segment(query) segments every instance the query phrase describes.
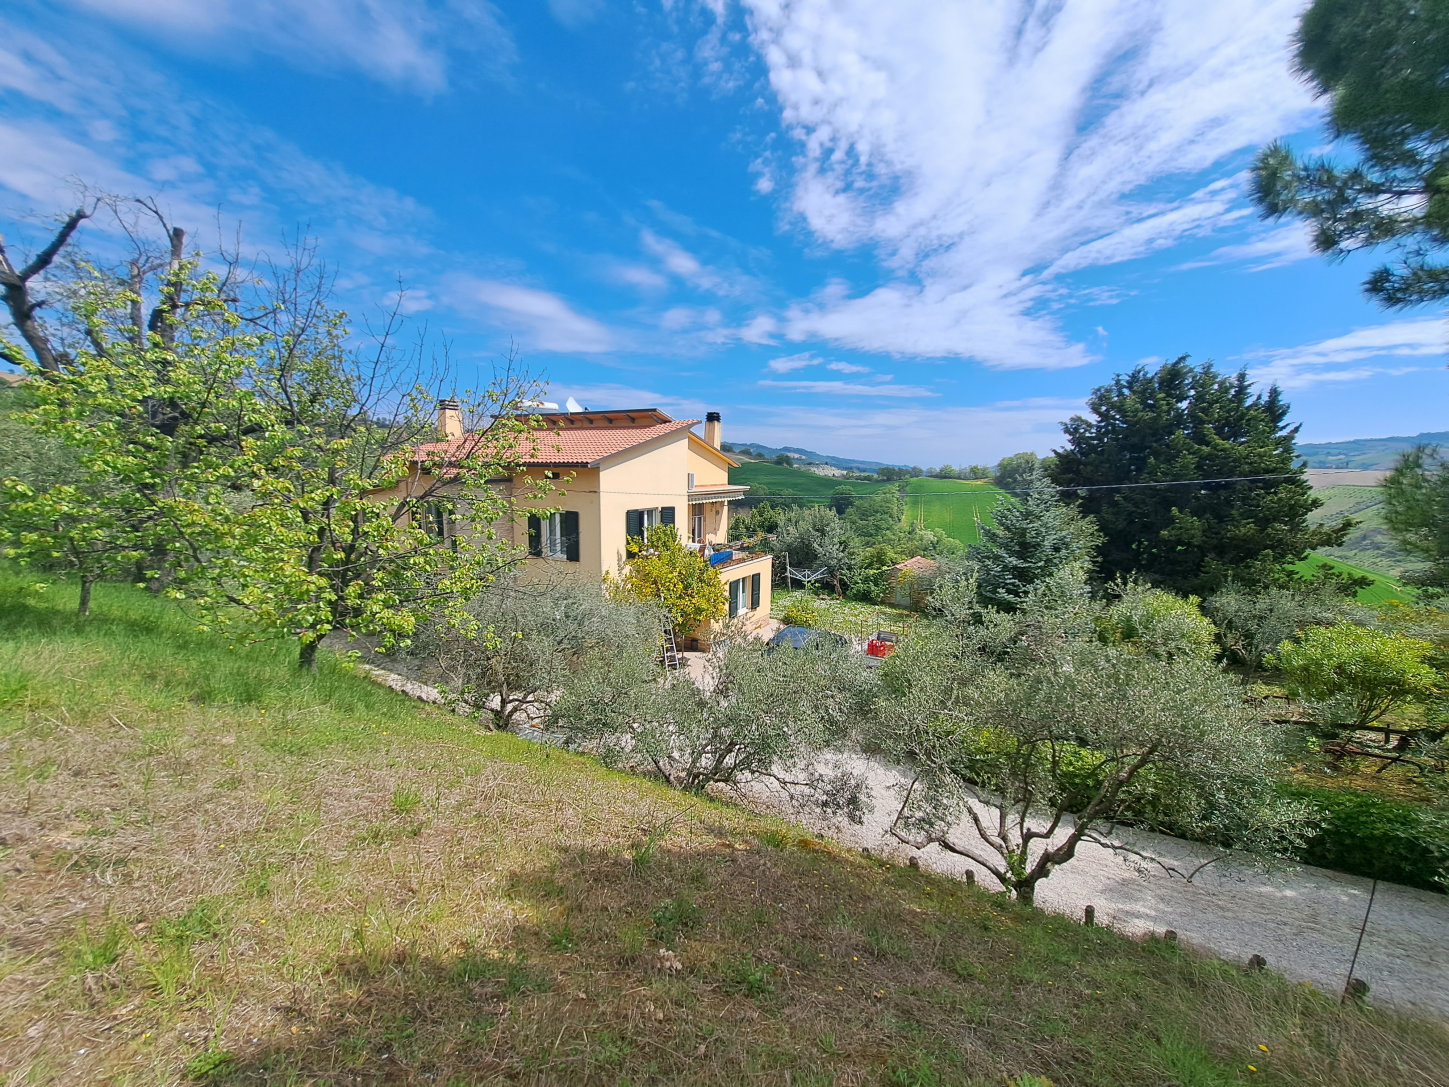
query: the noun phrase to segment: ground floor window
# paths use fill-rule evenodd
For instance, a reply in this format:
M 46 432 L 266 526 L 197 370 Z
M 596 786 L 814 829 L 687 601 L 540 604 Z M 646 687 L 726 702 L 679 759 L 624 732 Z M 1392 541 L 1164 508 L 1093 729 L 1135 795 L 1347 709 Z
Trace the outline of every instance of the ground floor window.
M 732 580 L 729 584 L 729 617 L 734 618 L 747 611 L 759 608 L 761 600 L 761 576 L 757 573 L 752 575 Z

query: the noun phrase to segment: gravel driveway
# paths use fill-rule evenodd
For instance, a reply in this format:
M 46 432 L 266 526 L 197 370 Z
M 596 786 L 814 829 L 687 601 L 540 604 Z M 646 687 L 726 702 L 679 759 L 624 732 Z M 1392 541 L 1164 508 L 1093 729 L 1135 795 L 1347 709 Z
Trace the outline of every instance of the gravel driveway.
M 1159 872 L 1144 875 L 1108 849 L 1083 843 L 1073 860 L 1037 886 L 1038 907 L 1081 918 L 1084 905 L 1094 904 L 1098 922 L 1132 934 L 1174 929 L 1182 941 L 1232 961 L 1245 962 L 1253 954 L 1263 955 L 1271 969 L 1336 995 L 1342 990 L 1371 890 L 1370 880 L 1307 866 L 1262 870 L 1219 862 L 1202 871 L 1189 883 Z M 1371 1001 L 1411 1008 L 1440 1018 L 1449 1016 L 1449 896 L 1380 882 L 1354 974 L 1369 983 Z M 823 820 L 808 808 L 798 807 L 773 788 L 760 787 L 751 792 L 750 804 L 790 818 L 853 848 L 863 847 L 902 863 L 914 853 L 925 868 L 963 878 L 972 864 L 932 846 L 917 852 L 889 837 L 887 830 L 899 803 L 897 788 L 907 780 L 903 773 L 860 756 L 847 761 L 867 778 L 872 806 L 863 826 Z M 1129 840 L 1187 871 L 1215 855 L 1206 847 L 1154 834 L 1136 833 Z M 978 881 L 995 889 L 995 881 L 978 867 Z M 968 823 L 957 829 L 961 841 L 975 836 Z

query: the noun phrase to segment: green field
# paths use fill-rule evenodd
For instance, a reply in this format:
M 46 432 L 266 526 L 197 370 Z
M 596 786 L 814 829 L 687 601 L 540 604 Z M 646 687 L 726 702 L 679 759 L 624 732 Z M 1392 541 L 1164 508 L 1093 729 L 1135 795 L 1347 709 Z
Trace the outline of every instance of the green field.
M 991 512 L 1004 493 L 991 484 L 945 479 L 919 478 L 907 482 L 906 517 L 908 521 L 918 521 L 928 528 L 940 530 L 947 536 L 967 545 L 980 541 L 980 521 L 991 522 Z
M 845 480 L 822 476 L 812 472 L 766 462 L 747 462 L 729 471 L 729 483 L 749 485 L 753 495 L 781 495 L 823 499 L 828 498 L 838 487 L 847 487 L 852 493 L 873 494 L 886 484 Z
M 1412 601 L 1416 596 L 1415 590 L 1396 580 L 1378 572 L 1320 554 L 1315 553 L 1293 567 L 1304 574 L 1317 567 L 1326 566 L 1348 574 L 1375 578 L 1374 585 L 1359 591 L 1357 598 L 1361 604 L 1379 604 L 1391 601 Z
M 1003 493 L 990 484 L 929 478 L 915 478 L 906 483 L 906 520 L 919 522 L 965 544 L 979 541 L 978 518 L 990 521 L 990 512 Z M 730 483 L 750 485 L 752 495 L 786 495 L 809 501 L 825 502 L 840 486 L 858 494 L 871 494 L 896 484 L 844 480 L 822 476 L 805 470 L 762 462 L 750 462 L 731 470 Z
M 1313 495 L 1323 501 L 1323 505 L 1310 515 L 1310 520 L 1317 524 L 1334 524 L 1349 516 L 1358 522 L 1351 531 L 1341 547 L 1322 549 L 1322 554 L 1342 562 L 1398 578 L 1416 569 L 1420 564 L 1404 553 L 1393 539 L 1384 521 L 1382 493 L 1378 487 L 1349 485 L 1314 488 Z

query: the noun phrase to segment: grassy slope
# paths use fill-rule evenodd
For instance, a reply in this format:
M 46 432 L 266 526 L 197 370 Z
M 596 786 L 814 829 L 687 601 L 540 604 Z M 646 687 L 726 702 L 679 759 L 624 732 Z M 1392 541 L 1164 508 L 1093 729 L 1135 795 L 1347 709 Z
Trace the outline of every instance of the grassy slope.
M 1417 595 L 1413 588 L 1383 574 L 1317 553 L 1311 553 L 1308 558 L 1294 565 L 1294 569 L 1307 573 L 1314 567 L 1327 566 L 1349 574 L 1374 578 L 1374 584 L 1358 591 L 1357 600 L 1365 604 L 1379 604 L 1394 600 L 1407 601 L 1415 599 Z
M 462 721 L 372 686 L 329 657 L 315 677 L 289 671 L 290 652 L 199 635 L 176 609 L 127 588 L 100 586 L 90 622 L 70 618 L 71 592 L 25 593 L 0 574 L 0 730 L 4 857 L 0 905 L 0 1073 L 11 1082 L 247 1082 L 997 1084 L 1030 1071 L 1057 1084 L 1429 1084 L 1449 1063 L 1445 1028 L 1351 1007 L 1282 980 L 1020 909 L 992 894 L 835 850 L 784 825 L 622 775 L 512 737 L 474 734 Z M 683 969 L 661 970 L 661 948 L 671 945 Z
M 1424 1084 L 1449 1063 L 1446 1029 L 1368 1010 L 1348 1009 L 1302 986 L 1036 913 L 940 878 L 839 852 L 790 828 L 506 736 L 477 735 L 459 720 L 372 686 L 329 657 L 315 678 L 289 671 L 290 652 L 200 636 L 175 609 L 128 588 L 101 587 L 91 622 L 71 620 L 67 590 L 28 595 L 0 576 L 0 736 L 8 770 L 0 780 L 6 855 L 0 897 L 0 1037 L 0 1071 L 13 1083 L 173 1083 L 178 1080 L 378 1083 L 997 1084 L 1026 1073 L 1047 1074 L 1058 1087 L 1177 1083 Z M 665 945 L 683 962 L 678 974 L 658 967 Z
M 967 544 L 979 541 L 977 515 L 987 519 L 1001 493 L 989 484 L 964 481 L 917 478 L 907 482 L 906 519 L 922 519 L 927 527 L 940 529 L 953 538 Z M 760 462 L 744 464 L 730 472 L 730 482 L 750 485 L 756 494 L 790 494 L 825 499 L 842 485 L 859 494 L 873 493 L 886 484 L 833 479 L 795 468 Z
M 907 483 L 906 520 L 921 520 L 926 527 L 941 530 L 949 537 L 967 545 L 980 540 L 978 518 L 990 522 L 991 511 L 1002 496 L 1002 492 L 990 484 L 956 480 L 917 478 Z
M 800 469 L 766 462 L 747 462 L 729 471 L 730 483 L 749 485 L 755 494 L 775 495 L 782 494 L 809 497 L 828 497 L 839 487 L 848 487 L 853 493 L 868 494 L 878 491 L 883 484 L 838 479 L 820 475 Z

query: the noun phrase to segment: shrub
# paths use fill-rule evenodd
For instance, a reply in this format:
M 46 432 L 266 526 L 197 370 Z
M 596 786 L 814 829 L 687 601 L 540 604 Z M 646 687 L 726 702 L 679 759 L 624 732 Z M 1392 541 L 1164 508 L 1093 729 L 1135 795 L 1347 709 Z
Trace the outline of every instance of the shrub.
M 1411 703 L 1428 701 L 1435 693 L 1437 674 L 1425 660 L 1432 648 L 1428 642 L 1341 622 L 1329 627 L 1311 628 L 1302 632 L 1298 641 L 1287 643 L 1264 662 L 1282 672 L 1291 693 L 1315 705 L 1315 714 L 1323 724 L 1353 729 L 1365 729 L 1394 709 Z
M 789 601 L 782 614 L 783 621 L 786 625 L 813 628 L 819 625 L 820 619 L 819 611 L 814 601 L 804 597 Z
M 1216 627 L 1201 611 L 1199 598 L 1195 596 L 1181 597 L 1168 592 L 1130 583 L 1114 588 L 1120 597 L 1119 602 L 1109 607 L 1098 621 L 1097 628 L 1102 639 L 1110 644 L 1120 644 L 1149 656 L 1162 660 L 1181 658 L 1210 660 L 1216 653 Z
M 1297 857 L 1304 862 L 1353 874 L 1449 893 L 1449 813 L 1365 793 L 1286 783 L 1279 790 L 1283 796 L 1308 803 L 1319 809 L 1323 818 L 1316 832 L 1298 848 Z

